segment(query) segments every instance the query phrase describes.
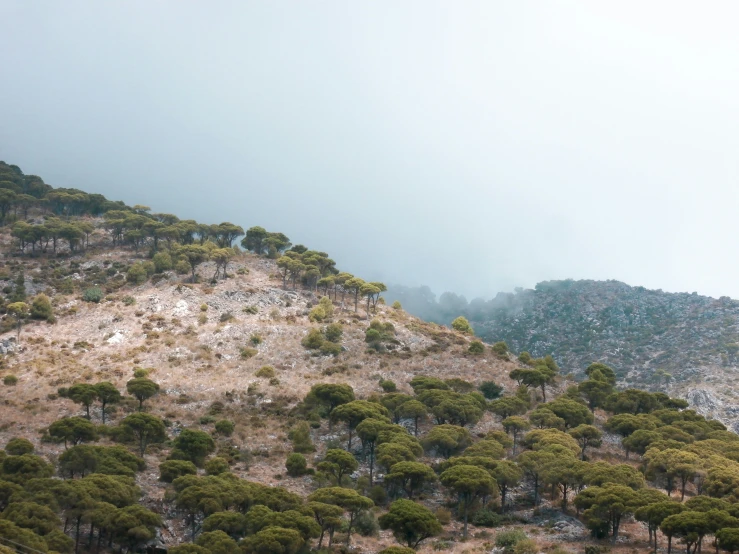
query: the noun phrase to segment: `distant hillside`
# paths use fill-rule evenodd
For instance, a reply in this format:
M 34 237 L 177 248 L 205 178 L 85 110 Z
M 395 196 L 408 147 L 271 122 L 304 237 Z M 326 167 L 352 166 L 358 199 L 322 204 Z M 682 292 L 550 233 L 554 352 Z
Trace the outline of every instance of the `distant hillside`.
M 594 361 L 601 361 L 614 367 L 620 380 L 628 384 L 660 389 L 669 383 L 702 382 L 709 377 L 707 368 L 734 371 L 739 365 L 739 302 L 726 297 L 718 299 L 687 293 L 671 293 L 630 286 L 617 281 L 566 280 L 541 282 L 532 290 L 518 289 L 516 293 L 501 293 L 489 302 L 477 299 L 468 303 L 464 298 L 450 293 L 442 294 L 437 303 L 431 290 L 390 287 L 389 296 L 402 302 L 405 309 L 421 317 L 447 325 L 457 315 L 465 315 L 471 322 L 477 334 L 488 342 L 505 341 L 514 352 L 528 351 L 534 356 L 553 355 L 564 371 L 580 376 L 587 365 Z

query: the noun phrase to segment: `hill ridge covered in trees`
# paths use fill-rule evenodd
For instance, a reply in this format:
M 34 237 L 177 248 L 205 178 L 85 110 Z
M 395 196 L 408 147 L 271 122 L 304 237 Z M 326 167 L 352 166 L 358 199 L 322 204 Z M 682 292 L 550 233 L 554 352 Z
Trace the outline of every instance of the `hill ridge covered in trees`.
M 100 199 L 95 209 L 80 190 L 53 202 L 53 189 L 43 187 L 25 212 L 18 203 L 21 171 L 8 165 L 19 191 L 0 184 L 12 193 L 0 229 L 1 327 L 4 352 L 0 361 L 0 552 L 168 552 L 172 554 L 291 554 L 355 552 L 378 554 L 497 552 L 503 554 L 628 553 L 652 550 L 699 552 L 703 546 L 734 553 L 739 547 L 739 436 L 668 394 L 618 386 L 621 369 L 597 362 L 574 368 L 547 352 L 537 355 L 512 352 L 506 342 L 483 343 L 460 313 L 448 327 L 420 320 L 385 298 L 382 283 L 367 283 L 336 268 L 328 254 L 293 245 L 285 235 L 230 224 L 203 225 Z

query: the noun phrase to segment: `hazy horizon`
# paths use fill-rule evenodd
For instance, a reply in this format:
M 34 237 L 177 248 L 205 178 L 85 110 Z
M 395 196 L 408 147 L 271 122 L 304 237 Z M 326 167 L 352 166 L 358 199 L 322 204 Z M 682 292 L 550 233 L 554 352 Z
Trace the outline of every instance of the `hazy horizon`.
M 0 158 L 57 187 L 73 187 L 210 223 L 225 221 L 285 232 L 292 240 L 329 253 L 341 268 L 369 279 L 410 286 L 428 285 L 437 295 L 450 290 L 472 299 L 556 279 L 613 279 L 652 289 L 739 298 L 738 264 L 729 244 L 739 233 L 738 203 L 739 49 L 732 26 L 739 9 L 734 3 L 633 2 L 605 5 L 574 1 L 495 4 L 485 2 L 261 3 L 130 2 L 114 4 L 72 0 L 64 3 L 2 2 L 0 15 L 7 26 L 0 39 L 6 78 L 0 90 Z

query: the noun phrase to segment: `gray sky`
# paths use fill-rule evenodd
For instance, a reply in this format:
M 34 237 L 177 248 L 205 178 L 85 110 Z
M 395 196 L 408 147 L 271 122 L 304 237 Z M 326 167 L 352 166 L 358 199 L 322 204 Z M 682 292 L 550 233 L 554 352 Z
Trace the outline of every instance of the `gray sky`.
M 739 8 L 735 2 L 556 1 L 474 2 L 389 1 L 127 2 L 0 0 L 0 66 L 0 158 L 57 186 L 71 186 L 206 222 L 230 221 L 286 232 L 293 240 L 330 253 L 342 268 L 364 277 L 483 296 L 548 279 L 573 278 L 615 279 L 652 288 L 739 297 L 737 272 L 739 115 L 739 44 L 735 29 Z

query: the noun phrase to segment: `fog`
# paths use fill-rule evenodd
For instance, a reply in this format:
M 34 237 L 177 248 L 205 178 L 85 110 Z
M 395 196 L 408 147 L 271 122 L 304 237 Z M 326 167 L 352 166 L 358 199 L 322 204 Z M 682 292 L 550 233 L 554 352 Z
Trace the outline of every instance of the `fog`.
M 469 298 L 562 278 L 614 279 L 651 288 L 739 297 L 737 273 L 739 113 L 739 48 L 735 28 L 739 7 L 732 2 L 489 2 L 371 1 L 271 2 L 98 1 L 33 2 L 1 0 L 0 158 L 56 186 L 73 187 L 205 222 L 230 221 L 284 232 L 293 240 L 330 253 L 340 268 L 369 279 L 455 291 Z

